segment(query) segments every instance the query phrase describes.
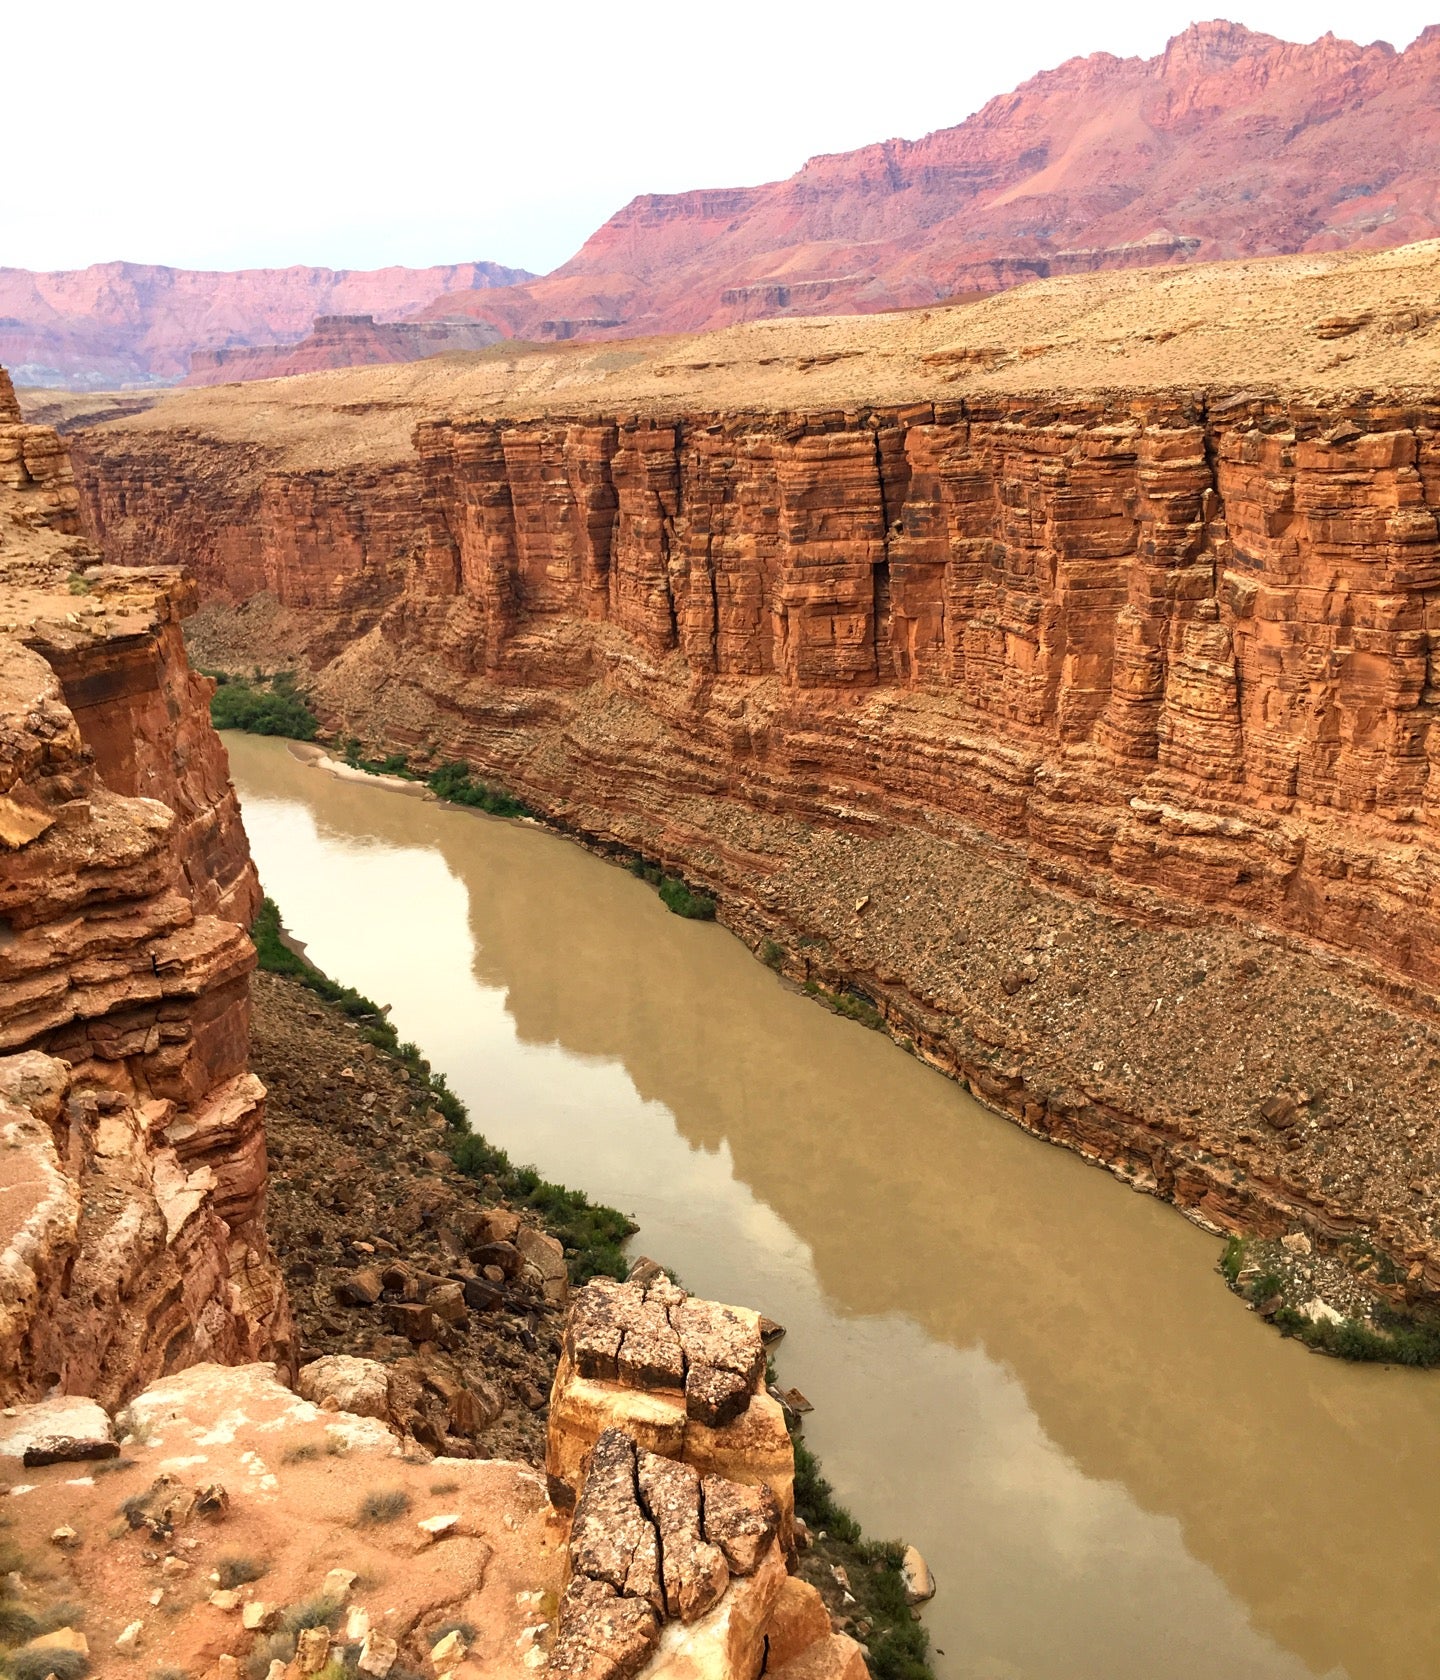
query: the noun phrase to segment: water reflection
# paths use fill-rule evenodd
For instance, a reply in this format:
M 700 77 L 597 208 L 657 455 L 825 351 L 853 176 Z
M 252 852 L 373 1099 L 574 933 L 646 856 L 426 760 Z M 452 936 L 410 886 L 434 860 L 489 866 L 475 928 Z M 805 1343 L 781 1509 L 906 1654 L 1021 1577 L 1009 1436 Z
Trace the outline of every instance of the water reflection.
M 516 1157 L 637 1214 L 643 1247 L 673 1264 L 695 1289 L 754 1304 L 790 1326 L 782 1370 L 818 1403 L 807 1431 L 844 1498 L 873 1532 L 904 1532 L 925 1550 L 943 1587 L 928 1616 L 946 1680 L 1152 1680 L 1217 1674 L 1403 1680 L 1440 1670 L 1440 1612 L 1434 1593 L 1438 1383 L 1430 1376 L 1337 1366 L 1283 1343 L 1230 1299 L 1212 1274 L 1216 1245 L 1169 1210 L 1001 1121 L 881 1039 L 789 992 L 720 929 L 670 917 L 647 887 L 552 836 L 335 779 L 297 763 L 280 744 L 232 737 L 232 763 L 264 883 L 319 963 L 392 1006 L 396 1025 L 449 1073 L 482 1128 Z

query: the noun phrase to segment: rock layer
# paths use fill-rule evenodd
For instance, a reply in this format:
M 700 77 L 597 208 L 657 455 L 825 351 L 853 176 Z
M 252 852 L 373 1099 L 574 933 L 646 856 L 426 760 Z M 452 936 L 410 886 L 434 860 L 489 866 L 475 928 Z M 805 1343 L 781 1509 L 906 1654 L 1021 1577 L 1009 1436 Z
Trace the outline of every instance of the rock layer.
M 221 744 L 208 723 L 209 685 L 189 671 L 178 616 L 192 601 L 176 576 L 101 568 L 75 532 L 75 491 L 54 433 L 0 422 L 0 912 L 7 928 L 0 963 L 0 1070 L 9 1180 L 0 1285 L 0 1380 L 6 1400 L 56 1387 L 114 1403 L 163 1372 L 201 1358 L 289 1357 L 289 1314 L 264 1233 L 264 1089 L 246 1070 L 252 948 L 244 930 L 259 894 Z
M 495 342 L 501 333 L 488 323 L 472 321 L 377 322 L 372 315 L 329 315 L 317 317 L 309 334 L 295 343 L 231 346 L 207 351 L 197 350 L 190 355 L 190 372 L 182 383 L 199 387 L 228 380 L 288 377 L 324 369 L 402 362 L 453 351 L 481 349 Z

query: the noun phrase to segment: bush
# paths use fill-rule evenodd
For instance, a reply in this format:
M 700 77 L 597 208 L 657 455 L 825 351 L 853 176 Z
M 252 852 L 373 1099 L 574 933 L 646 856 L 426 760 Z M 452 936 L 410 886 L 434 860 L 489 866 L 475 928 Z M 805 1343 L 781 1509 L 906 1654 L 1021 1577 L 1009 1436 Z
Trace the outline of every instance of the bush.
M 1295 1337 L 1311 1348 L 1351 1361 L 1393 1364 L 1422 1369 L 1440 1364 L 1440 1326 L 1381 1305 L 1375 1309 L 1376 1330 L 1349 1318 L 1337 1324 L 1328 1320 L 1314 1320 L 1290 1307 L 1280 1307 L 1272 1320 L 1284 1334 Z
M 357 1523 L 361 1526 L 376 1526 L 390 1523 L 405 1515 L 411 1508 L 410 1496 L 402 1490 L 372 1491 L 363 1498 L 357 1514 Z
M 448 802 L 482 810 L 490 814 L 505 817 L 527 817 L 534 814 L 523 802 L 472 778 L 469 765 L 462 762 L 452 762 L 437 769 L 426 778 L 426 784 L 439 798 Z
M 1234 1287 L 1237 1283 L 1240 1273 L 1243 1268 L 1245 1255 L 1245 1242 L 1237 1236 L 1230 1236 L 1227 1241 L 1220 1263 L 1221 1270 L 1228 1284 Z
M 79 1680 L 89 1672 L 89 1659 L 80 1652 L 55 1649 L 20 1649 L 4 1659 L 4 1671 L 10 1680 L 66 1680 Z
M 232 1554 L 221 1557 L 217 1562 L 215 1568 L 220 1588 L 228 1590 L 259 1580 L 267 1573 L 268 1566 L 264 1561 L 245 1555 Z
M 713 920 L 716 912 L 716 904 L 714 899 L 704 894 L 693 892 L 682 880 L 667 876 L 660 882 L 658 890 L 660 899 L 672 913 L 690 919 Z
M 35 1618 L 7 1591 L 0 1595 L 0 1644 L 13 1645 L 21 1644 L 34 1637 L 41 1631 Z
M 772 970 L 778 971 L 783 963 L 784 953 L 781 947 L 775 942 L 767 938 L 762 943 L 758 953 L 761 961 Z
M 267 736 L 276 736 L 309 741 L 316 738 L 320 722 L 286 674 L 284 678 L 276 677 L 269 689 L 254 686 L 244 678 L 234 677 L 218 686 L 210 704 L 212 724 L 218 729 L 231 728 Z

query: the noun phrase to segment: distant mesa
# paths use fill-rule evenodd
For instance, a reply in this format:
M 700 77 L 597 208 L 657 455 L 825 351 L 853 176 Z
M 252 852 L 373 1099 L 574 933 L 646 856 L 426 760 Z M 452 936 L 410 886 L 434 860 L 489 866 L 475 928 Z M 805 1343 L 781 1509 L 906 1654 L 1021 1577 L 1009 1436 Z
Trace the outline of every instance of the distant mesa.
M 318 315 L 308 336 L 294 343 L 251 346 L 231 346 L 192 353 L 189 374 L 181 383 L 192 387 L 232 381 L 282 377 L 348 367 L 407 362 L 449 351 L 482 349 L 502 338 L 498 329 L 486 321 L 437 319 L 418 322 L 377 322 L 372 315 Z
M 434 319 L 468 312 L 446 310 L 443 300 L 535 278 L 528 271 L 486 262 L 469 262 L 424 269 L 336 270 L 303 266 L 214 273 L 114 261 L 75 271 L 42 273 L 0 267 L 0 361 L 9 367 L 17 385 L 93 390 L 172 385 L 189 376 L 196 355 L 297 343 L 312 336 L 317 316 L 370 316 L 377 325 L 392 324 L 435 304 Z

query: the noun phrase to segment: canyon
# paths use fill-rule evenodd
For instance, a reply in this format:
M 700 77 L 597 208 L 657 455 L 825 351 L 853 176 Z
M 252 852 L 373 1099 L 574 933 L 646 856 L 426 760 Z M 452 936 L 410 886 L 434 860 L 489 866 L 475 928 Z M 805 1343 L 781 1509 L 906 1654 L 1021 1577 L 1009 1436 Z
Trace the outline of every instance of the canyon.
M 6 1667 L 66 1676 L 139 1653 L 213 1680 L 296 1680 L 334 1663 L 380 1679 L 416 1661 L 457 1680 L 545 1668 L 583 1680 L 751 1680 L 763 1670 L 793 1680 L 865 1680 L 863 1647 L 833 1626 L 824 1595 L 799 1574 L 794 1452 L 780 1402 L 768 1393 L 761 1315 L 689 1296 L 656 1268 L 592 1282 L 571 1300 L 562 1244 L 516 1213 L 464 1203 L 454 1162 L 432 1150 L 424 1224 L 446 1214 L 448 1278 L 399 1262 L 352 1275 L 320 1308 L 380 1306 L 406 1357 L 381 1360 L 301 1346 L 267 1224 L 266 1088 L 251 1070 L 251 924 L 260 894 L 222 744 L 208 721 L 212 684 L 189 667 L 179 628 L 196 595 L 178 570 L 107 566 L 78 529 L 78 498 L 64 447 L 53 430 L 24 422 L 7 375 L 0 377 L 0 1155 L 0 1465 L 7 1537 L 0 1645 Z M 477 1454 L 473 1438 L 503 1404 L 447 1367 L 469 1321 L 505 1305 L 560 1349 L 545 1445 L 547 1473 Z M 412 1110 L 411 1071 L 397 1054 L 387 1099 Z M 335 1011 L 357 1064 L 375 1056 L 352 1018 Z M 348 1129 L 367 1126 L 379 1093 L 367 1075 Z M 311 1255 L 327 1243 L 319 1226 L 301 1238 Z M 391 1484 L 355 1498 L 361 1475 Z M 430 1515 L 395 1526 L 421 1500 Z
M 1436 245 L 1406 250 L 1063 280 L 956 309 L 838 322 L 760 323 L 709 336 L 536 351 L 465 368 L 423 365 L 168 397 L 149 411 L 74 434 L 85 523 L 116 560 L 185 559 L 205 601 L 191 635 L 203 660 L 238 670 L 296 665 L 329 726 L 422 763 L 461 757 L 591 843 L 655 858 L 715 896 L 726 924 L 807 987 L 874 1011 L 897 1037 L 999 1109 L 1180 1205 L 1210 1228 L 1374 1244 L 1395 1297 L 1420 1301 L 1438 1290 L 1436 845 L 1430 780 L 1432 619 L 1437 579 Z M 1214 380 L 1244 344 L 1246 385 Z

